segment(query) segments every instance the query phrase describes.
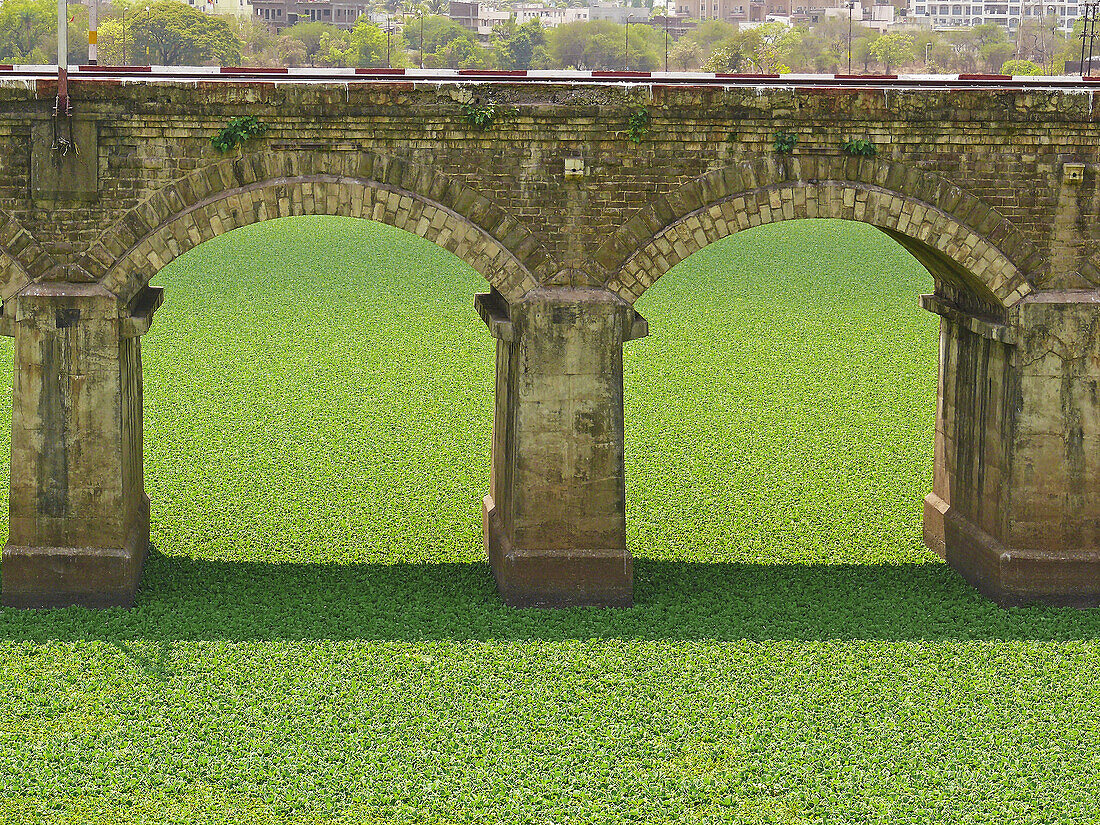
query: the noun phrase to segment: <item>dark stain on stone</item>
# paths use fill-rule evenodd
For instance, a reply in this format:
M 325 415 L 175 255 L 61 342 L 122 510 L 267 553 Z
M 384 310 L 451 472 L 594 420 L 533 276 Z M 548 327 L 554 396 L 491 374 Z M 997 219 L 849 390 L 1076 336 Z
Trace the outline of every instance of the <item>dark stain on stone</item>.
M 80 309 L 69 307 L 57 307 L 55 313 L 55 325 L 57 329 L 65 329 L 73 327 L 77 324 L 80 318 Z
M 60 518 L 69 516 L 68 447 L 70 425 L 69 400 L 66 396 L 69 361 L 69 343 L 67 334 L 48 336 L 42 347 L 42 371 L 43 379 L 39 401 L 39 414 L 43 430 L 49 437 L 44 439 L 38 467 L 37 488 L 40 514 L 47 517 Z M 57 327 L 63 328 L 74 325 L 80 310 L 57 308 Z M 62 324 L 63 313 L 68 323 Z

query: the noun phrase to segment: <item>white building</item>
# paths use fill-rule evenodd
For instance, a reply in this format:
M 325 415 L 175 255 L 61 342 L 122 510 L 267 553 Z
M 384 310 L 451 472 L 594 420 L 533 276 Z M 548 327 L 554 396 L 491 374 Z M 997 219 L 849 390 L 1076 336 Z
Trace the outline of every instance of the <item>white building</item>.
M 627 22 L 628 18 L 637 21 L 648 19 L 650 11 L 646 8 L 634 8 L 609 2 L 590 3 L 588 10 L 588 19 L 593 21 L 600 20 L 607 20 L 621 24 Z
M 520 3 L 505 9 L 499 9 L 475 0 L 450 0 L 449 17 L 484 38 L 491 36 L 493 27 L 514 17 L 517 25 L 522 25 L 533 20 L 539 20 L 543 28 L 550 28 L 569 23 L 608 18 L 591 16 L 592 8 L 571 8 L 547 6 L 539 3 Z M 608 6 L 625 14 L 632 13 L 640 19 L 649 15 L 647 9 L 630 9 Z
M 512 5 L 509 10 L 516 15 L 516 24 L 522 25 L 536 19 L 540 21 L 543 28 L 551 28 L 568 23 L 589 21 L 589 8 L 573 8 L 545 6 L 537 3 L 528 3 Z
M 252 16 L 253 9 L 249 0 L 187 0 L 189 5 L 207 13 L 222 15 L 230 15 L 245 18 Z
M 475 33 L 481 38 L 489 38 L 495 25 L 506 22 L 510 19 L 511 13 L 506 10 L 499 10 L 491 6 L 472 0 L 451 0 L 449 10 L 449 17 L 456 22 Z
M 909 16 L 915 18 L 929 18 L 933 28 L 965 28 L 987 23 L 997 24 L 1009 30 L 1015 30 L 1022 21 L 1041 19 L 1053 14 L 1057 16 L 1057 26 L 1064 31 L 1069 31 L 1080 13 L 1081 4 L 1074 0 L 1062 0 L 1058 2 L 1000 2 L 996 0 L 981 2 L 945 2 L 941 0 L 911 0 Z

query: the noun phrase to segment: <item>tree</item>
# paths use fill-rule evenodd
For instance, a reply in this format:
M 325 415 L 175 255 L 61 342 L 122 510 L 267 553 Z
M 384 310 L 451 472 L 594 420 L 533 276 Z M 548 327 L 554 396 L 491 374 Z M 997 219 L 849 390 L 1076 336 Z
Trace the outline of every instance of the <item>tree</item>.
M 751 69 L 766 73 L 786 69 L 785 61 L 800 41 L 802 34 L 780 22 L 772 22 L 753 28 L 735 32 L 717 46 L 703 66 L 704 71 L 737 72 Z
M 349 40 L 354 52 L 353 65 L 361 67 L 379 67 L 386 66 L 388 60 L 390 65 L 403 65 L 404 45 L 402 38 L 391 35 L 388 39 L 386 33 L 369 21 L 368 17 L 364 15 L 357 22 L 349 34 Z
M 45 55 L 50 39 L 50 34 L 54 35 L 52 42 L 56 51 L 56 4 L 46 0 L 7 0 L 0 5 L 0 61 L 11 63 L 20 63 L 27 62 L 30 55 L 36 50 Z
M 698 70 L 704 61 L 703 51 L 698 43 L 683 37 L 673 45 L 669 53 L 669 59 L 670 67 L 682 71 L 691 71 Z
M 454 38 L 435 52 L 430 53 L 426 56 L 425 65 L 435 68 L 467 69 L 488 67 L 490 63 L 488 52 L 470 35 L 463 37 Z
M 994 24 L 981 24 L 973 28 L 972 32 L 979 57 L 987 71 L 995 72 L 1001 67 L 1003 63 L 1014 55 L 1015 49 L 1014 45 L 1008 41 L 1005 31 L 1001 26 Z
M 530 69 L 534 61 L 536 50 L 546 45 L 545 33 L 539 20 L 535 19 L 517 27 L 514 17 L 505 23 L 494 27 L 493 40 L 499 54 L 502 67 L 508 69 Z
M 1017 76 L 1036 75 L 1041 75 L 1045 72 L 1044 68 L 1029 60 L 1014 60 L 1007 60 L 1001 67 L 1000 72 L 1001 74 Z
M 234 34 L 241 43 L 241 60 L 244 65 L 253 66 L 262 66 L 281 65 L 276 56 L 276 47 L 277 37 L 257 18 L 251 16 L 246 18 L 230 17 L 226 18 Z
M 342 65 L 362 67 L 379 67 L 387 65 L 387 35 L 378 27 L 371 23 L 366 15 L 359 17 L 354 27 L 347 33 L 345 40 L 346 44 L 343 55 L 345 61 Z M 389 44 L 389 60 L 392 65 L 402 65 L 405 46 L 403 38 L 399 35 L 391 37 Z
M 629 50 L 629 61 L 626 49 L 626 26 L 603 20 L 565 24 L 547 32 L 548 48 L 556 66 L 564 68 L 611 69 L 621 69 L 629 65 L 631 69 L 654 70 L 663 65 L 664 33 L 649 26 L 634 24 L 630 25 Z
M 894 32 L 885 34 L 876 39 L 870 46 L 870 53 L 883 64 L 888 75 L 893 68 L 913 60 L 915 56 L 913 36 L 907 34 Z
M 278 38 L 275 45 L 275 52 L 279 65 L 290 67 L 304 66 L 308 59 L 308 56 L 304 45 L 301 40 L 284 35 Z
M 310 66 L 316 65 L 325 46 L 323 40 L 326 34 L 331 35 L 339 31 L 335 26 L 321 22 L 306 21 L 296 24 L 283 30 L 282 35 L 300 41 L 306 54 L 306 60 Z
M 870 63 L 877 58 L 872 51 L 873 44 L 882 35 L 872 30 L 865 30 L 852 39 L 851 52 L 852 60 L 860 65 L 864 73 L 870 72 Z
M 311 65 L 317 65 L 335 67 L 345 67 L 353 65 L 355 57 L 347 32 L 336 27 L 331 27 L 333 29 L 322 32 L 317 52 L 313 55 Z
M 467 38 L 472 34 L 464 26 L 448 18 L 436 15 L 425 15 L 422 19 L 418 17 L 410 19 L 403 28 L 404 38 L 411 48 L 418 51 L 423 50 L 427 53 L 436 52 L 452 40 L 459 38 Z M 422 28 L 424 43 L 421 45 L 421 32 Z
M 826 72 L 847 71 L 848 22 L 846 18 L 828 17 L 812 28 L 803 32 L 797 47 L 791 50 L 787 60 L 799 69 Z
M 696 44 L 704 57 L 708 57 L 720 44 L 734 37 L 738 30 L 736 26 L 720 20 L 707 20 L 700 23 L 681 37 L 677 43 Z
M 489 54 L 476 40 L 476 36 L 458 23 L 445 17 L 432 15 L 410 20 L 403 28 L 404 38 L 412 48 L 423 52 L 424 66 L 432 68 L 484 68 L 490 64 Z M 423 43 L 421 43 L 421 28 L 423 24 Z
M 759 37 L 750 59 L 761 72 L 780 71 L 785 68 L 784 64 L 801 39 L 801 35 L 799 31 L 781 22 L 775 21 L 758 27 L 753 30 Z
M 137 7 L 128 16 L 127 22 L 133 44 L 131 54 L 140 56 L 149 55 L 150 61 L 165 65 L 197 65 L 213 63 L 224 65 L 234 65 L 240 62 L 241 44 L 225 20 L 202 12 L 176 0 L 157 0 L 145 8 Z
M 759 44 L 755 28 L 736 32 L 715 48 L 702 66 L 704 71 L 725 72 L 739 72 L 747 70 L 751 67 L 753 53 Z

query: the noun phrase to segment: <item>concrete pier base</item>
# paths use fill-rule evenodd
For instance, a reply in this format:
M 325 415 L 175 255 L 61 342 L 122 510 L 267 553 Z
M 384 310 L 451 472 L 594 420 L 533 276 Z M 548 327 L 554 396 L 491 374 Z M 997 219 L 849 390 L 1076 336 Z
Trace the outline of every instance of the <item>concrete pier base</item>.
M 130 607 L 135 601 L 149 544 L 149 508 L 147 499 L 124 547 L 58 547 L 5 545 L 2 558 L 3 588 L 0 604 L 4 606 L 26 608 L 51 608 L 77 605 L 91 608 Z
M 0 566 L 0 600 L 4 605 L 40 608 L 80 605 L 91 607 L 128 606 L 134 602 L 149 541 L 149 503 L 143 484 L 143 421 L 142 374 L 139 333 L 145 330 L 160 296 L 152 291 L 136 304 L 141 315 L 120 311 L 117 297 L 95 284 L 34 284 L 15 297 L 15 364 L 9 535 Z
M 514 606 L 627 606 L 633 603 L 633 565 L 626 545 L 622 354 L 623 342 L 646 333 L 644 321 L 614 293 L 597 289 L 534 290 L 523 301 L 508 305 L 498 293 L 478 296 L 478 309 L 498 341 L 491 491 L 484 501 L 485 548 L 503 601 Z
M 945 313 L 941 321 L 940 369 L 934 490 L 925 500 L 924 541 L 979 591 L 1002 606 L 1036 603 L 1082 606 L 1100 606 L 1100 338 L 1100 291 L 1041 292 L 1018 303 L 1003 326 L 977 323 L 959 313 Z
M 486 496 L 484 503 L 484 524 L 487 553 L 501 599 L 511 607 L 563 607 L 586 606 L 627 607 L 633 605 L 633 564 L 631 554 L 624 548 L 589 549 L 577 548 L 541 549 L 516 549 L 512 545 L 491 496 Z

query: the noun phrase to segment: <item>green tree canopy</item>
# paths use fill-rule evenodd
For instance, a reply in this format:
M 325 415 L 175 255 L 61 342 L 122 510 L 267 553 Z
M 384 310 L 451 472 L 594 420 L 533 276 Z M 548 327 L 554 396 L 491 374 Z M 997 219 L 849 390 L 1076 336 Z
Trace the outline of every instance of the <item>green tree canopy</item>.
M 46 0 L 7 0 L 0 5 L 0 61 L 11 63 L 22 63 L 41 43 L 44 37 L 56 31 L 56 4 Z
M 167 65 L 239 64 L 241 56 L 241 44 L 226 21 L 217 16 L 206 14 L 178 0 L 156 0 L 147 7 L 135 6 L 128 15 L 127 26 L 132 42 L 131 55 L 142 57 L 147 54 L 151 62 Z
M 6 0 L 0 4 L 0 63 L 51 63 L 57 60 L 57 4 L 48 0 Z M 68 62 L 72 64 L 83 63 L 87 55 L 87 7 L 75 4 L 69 7 L 71 21 L 68 28 Z
M 711 56 L 702 67 L 707 71 L 726 72 L 758 71 L 766 73 L 787 70 L 786 62 L 801 41 L 802 33 L 780 22 L 772 22 L 761 26 L 734 32 L 730 37 L 718 44 Z
M 363 67 L 379 67 L 387 65 L 387 36 L 381 29 L 370 22 L 367 16 L 363 15 L 357 21 L 354 27 L 349 31 L 336 30 L 323 32 L 321 39 L 318 58 L 324 65 Z M 403 38 L 399 35 L 391 38 L 389 59 L 392 65 L 402 65 L 405 45 Z
M 636 70 L 654 70 L 663 66 L 663 33 L 647 25 L 630 24 L 628 60 L 626 26 L 602 20 L 565 24 L 547 32 L 548 50 L 556 66 L 563 68 L 584 68 L 599 70 L 618 70 L 627 67 Z
M 1003 63 L 1000 72 L 1002 74 L 1017 76 L 1037 75 L 1041 75 L 1045 73 L 1045 69 L 1032 61 L 1028 60 L 1009 60 Z
M 418 17 L 409 19 L 403 29 L 403 35 L 410 48 L 418 51 L 422 49 L 421 38 L 421 30 L 423 27 L 423 50 L 427 53 L 436 52 L 456 38 L 469 38 L 473 34 L 460 24 L 446 17 L 435 15 L 426 15 L 422 20 Z
M 890 73 L 892 69 L 908 61 L 912 61 L 915 56 L 915 46 L 913 36 L 905 33 L 894 32 L 881 35 L 870 44 L 870 53 L 878 60 L 884 64 L 886 73 Z
M 301 43 L 306 55 L 305 62 L 312 66 L 319 62 L 323 64 L 324 60 L 320 58 L 322 51 L 327 51 L 331 44 L 331 38 L 335 36 L 339 38 L 339 30 L 331 24 L 320 22 L 307 21 L 298 23 L 283 30 L 281 35 L 297 40 Z M 324 43 L 325 35 L 329 35 L 330 43 Z
M 500 56 L 501 67 L 508 69 L 532 69 L 537 51 L 546 46 L 546 37 L 540 21 L 536 19 L 517 27 L 514 17 L 506 23 L 493 28 L 493 36 L 494 44 Z

